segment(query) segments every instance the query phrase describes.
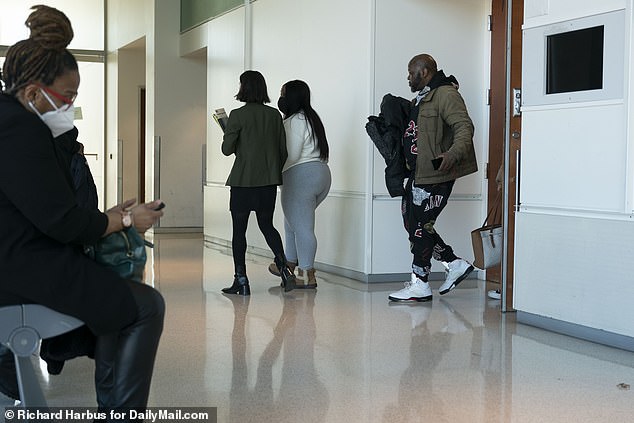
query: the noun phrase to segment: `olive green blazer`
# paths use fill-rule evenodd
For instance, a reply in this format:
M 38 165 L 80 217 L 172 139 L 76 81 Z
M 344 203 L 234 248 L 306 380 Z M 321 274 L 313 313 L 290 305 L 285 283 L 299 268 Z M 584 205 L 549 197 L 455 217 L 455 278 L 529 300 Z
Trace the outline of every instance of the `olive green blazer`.
M 223 139 L 222 148 L 223 154 L 227 156 L 235 153 L 235 161 L 225 185 L 240 187 L 255 187 L 282 184 L 282 169 L 287 157 L 286 140 L 282 117 L 276 108 L 257 103 L 246 103 L 245 105 L 232 111 L 229 116 Z

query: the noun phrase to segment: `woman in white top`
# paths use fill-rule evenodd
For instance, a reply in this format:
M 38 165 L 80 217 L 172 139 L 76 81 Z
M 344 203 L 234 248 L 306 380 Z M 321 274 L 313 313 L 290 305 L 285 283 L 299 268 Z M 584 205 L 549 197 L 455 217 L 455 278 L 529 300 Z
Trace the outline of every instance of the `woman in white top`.
M 310 104 L 310 89 L 305 82 L 298 80 L 288 82 L 282 86 L 278 107 L 284 116 L 288 157 L 283 168 L 283 184 L 281 188 L 281 202 L 284 214 L 285 228 L 285 248 L 288 265 L 291 269 L 298 267 L 300 277 L 306 271 L 307 279 L 305 285 L 301 279 L 296 279 L 296 288 L 317 288 L 314 265 L 317 246 L 317 241 L 314 233 L 316 208 L 327 196 L 331 183 L 331 176 L 328 164 L 329 149 L 324 127 L 320 118 Z M 268 269 L 275 274 L 279 273 L 276 264 L 271 264 Z

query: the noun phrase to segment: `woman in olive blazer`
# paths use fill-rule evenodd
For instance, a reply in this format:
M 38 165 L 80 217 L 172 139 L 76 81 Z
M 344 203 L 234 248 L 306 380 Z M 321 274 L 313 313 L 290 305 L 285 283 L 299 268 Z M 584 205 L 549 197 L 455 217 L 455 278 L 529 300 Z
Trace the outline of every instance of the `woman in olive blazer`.
M 287 292 L 295 288 L 295 276 L 287 265 L 280 234 L 273 225 L 273 218 L 278 186 L 282 184 L 282 169 L 287 157 L 285 133 L 282 118 L 277 110 L 264 104 L 270 102 L 264 77 L 260 72 L 249 70 L 240 75 L 240 87 L 236 99 L 247 104 L 230 112 L 221 148 L 224 155 L 235 154 L 235 160 L 226 184 L 231 187 L 230 200 L 230 208 L 233 226 L 232 247 L 235 272 L 232 285 L 221 291 L 231 294 L 250 295 L 250 287 L 246 272 L 245 256 L 247 247 L 246 234 L 250 212 L 255 211 L 259 227 L 275 257 L 276 263 L 281 270 L 282 286 Z

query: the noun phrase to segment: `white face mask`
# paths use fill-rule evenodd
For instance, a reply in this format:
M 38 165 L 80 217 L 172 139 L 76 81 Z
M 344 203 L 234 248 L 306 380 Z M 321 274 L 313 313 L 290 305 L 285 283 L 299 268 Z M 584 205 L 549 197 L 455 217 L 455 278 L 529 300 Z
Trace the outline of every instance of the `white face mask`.
M 49 102 L 54 108 L 54 110 L 41 114 L 30 101 L 29 105 L 49 128 L 54 138 L 74 128 L 74 107 L 71 103 L 68 107 L 58 108 L 45 91 L 41 90 L 42 93 Z

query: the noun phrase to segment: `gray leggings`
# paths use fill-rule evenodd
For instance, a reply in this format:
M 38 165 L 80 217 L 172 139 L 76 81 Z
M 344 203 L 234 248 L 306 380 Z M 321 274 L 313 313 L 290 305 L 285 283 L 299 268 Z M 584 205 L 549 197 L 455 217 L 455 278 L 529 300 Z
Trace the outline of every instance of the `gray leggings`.
M 283 184 L 281 188 L 281 202 L 284 215 L 285 239 L 285 249 L 287 261 L 297 262 L 302 270 L 307 270 L 313 268 L 317 247 L 317 242 L 314 231 L 315 223 L 315 211 L 317 207 L 326 197 L 329 191 L 331 183 L 331 173 L 326 163 L 316 161 L 295 165 L 283 173 Z

